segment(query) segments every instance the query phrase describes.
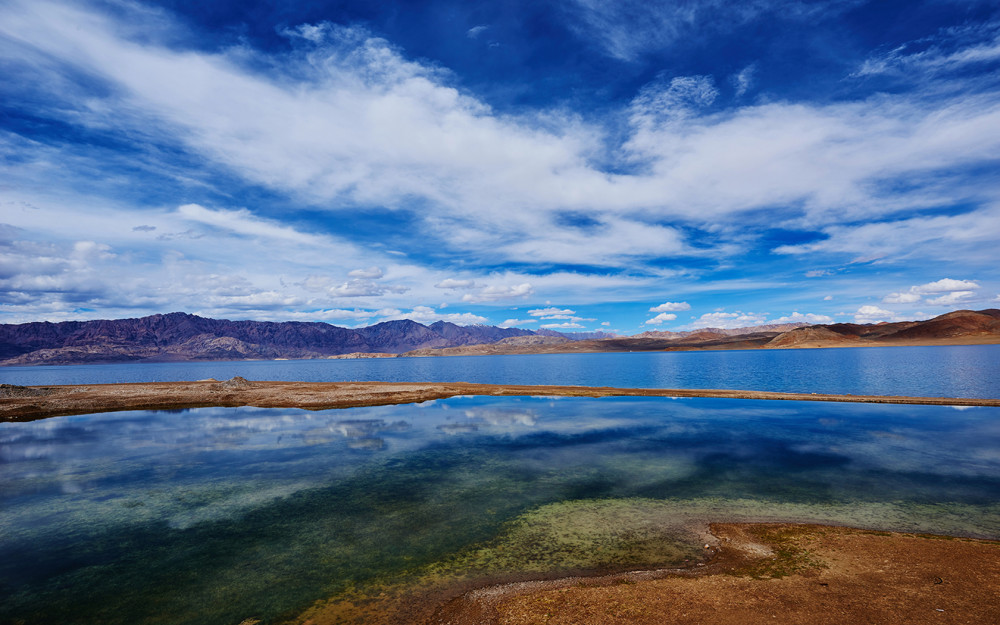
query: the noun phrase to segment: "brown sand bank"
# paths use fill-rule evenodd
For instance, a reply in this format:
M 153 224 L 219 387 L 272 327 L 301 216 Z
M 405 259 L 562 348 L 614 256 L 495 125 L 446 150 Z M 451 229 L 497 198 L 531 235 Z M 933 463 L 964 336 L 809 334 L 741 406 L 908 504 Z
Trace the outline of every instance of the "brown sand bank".
M 783 393 L 756 391 L 699 389 L 633 389 L 602 387 L 507 385 L 459 383 L 399 383 L 365 382 L 314 383 L 304 382 L 251 382 L 238 377 L 224 382 L 214 381 L 78 385 L 25 387 L 0 384 L 0 419 L 7 421 L 30 420 L 54 416 L 141 409 L 175 409 L 216 406 L 236 407 L 241 406 L 285 408 L 324 409 L 408 403 L 465 395 L 519 396 L 541 395 L 595 397 L 627 396 L 694 397 L 911 404 L 978 406 L 1000 406 L 1000 399 L 988 399 Z
M 825 624 L 1000 623 L 1000 542 L 872 531 L 813 525 L 771 524 L 712 524 L 712 531 L 717 541 L 707 565 L 687 571 L 670 570 L 503 585 L 472 590 L 439 606 L 423 623 L 462 625 L 591 624 L 636 624 L 749 625 L 771 623 L 814 625 Z M 322 612 L 303 622 L 318 625 L 324 622 Z

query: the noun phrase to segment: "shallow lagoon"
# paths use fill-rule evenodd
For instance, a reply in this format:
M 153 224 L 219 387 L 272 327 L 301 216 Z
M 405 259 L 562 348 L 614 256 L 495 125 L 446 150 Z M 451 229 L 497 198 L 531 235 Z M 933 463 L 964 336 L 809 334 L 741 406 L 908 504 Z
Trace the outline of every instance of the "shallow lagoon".
M 0 425 L 0 621 L 109 623 L 238 623 L 249 617 L 271 622 L 294 617 L 315 601 L 369 586 L 428 575 L 496 578 L 520 570 L 539 576 L 569 571 L 678 565 L 699 558 L 696 521 L 783 519 L 840 523 L 877 528 L 1000 538 L 1000 409 L 703 399 L 625 398 L 605 399 L 464 397 L 420 404 L 317 412 L 251 408 L 97 414 Z

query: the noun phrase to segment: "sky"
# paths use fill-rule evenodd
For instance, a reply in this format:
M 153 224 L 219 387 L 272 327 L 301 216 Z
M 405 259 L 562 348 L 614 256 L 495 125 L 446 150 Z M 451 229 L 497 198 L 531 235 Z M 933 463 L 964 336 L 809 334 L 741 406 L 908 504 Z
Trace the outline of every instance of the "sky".
M 624 333 L 793 322 L 874 322 L 928 318 L 951 310 L 1000 308 L 1000 3 L 973 0 L 639 1 L 302 0 L 130 1 L 0 0 L 0 323 L 134 317 L 176 311 L 229 319 L 323 321 L 350 328 L 396 319 Z

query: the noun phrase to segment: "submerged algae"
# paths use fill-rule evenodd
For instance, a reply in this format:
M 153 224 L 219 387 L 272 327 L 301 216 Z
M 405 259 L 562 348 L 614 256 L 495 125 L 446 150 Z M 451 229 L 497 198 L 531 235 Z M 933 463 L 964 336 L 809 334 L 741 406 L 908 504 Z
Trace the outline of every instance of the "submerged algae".
M 325 623 L 412 623 L 421 604 L 428 617 L 435 604 L 477 587 L 512 581 L 606 574 L 637 570 L 676 569 L 699 566 L 714 552 L 718 542 L 709 530 L 709 522 L 818 523 L 900 531 L 932 530 L 963 535 L 1000 535 L 1000 504 L 989 507 L 953 504 L 946 506 L 905 503 L 858 502 L 835 504 L 806 504 L 756 500 L 625 498 L 565 501 L 539 506 L 505 523 L 495 538 L 472 546 L 432 563 L 356 585 L 308 609 L 294 622 L 321 625 Z M 733 573 L 759 578 L 780 577 L 799 571 L 823 566 L 798 541 L 799 529 L 761 528 L 760 542 L 775 545 L 774 557 L 759 560 Z M 985 517 L 995 521 L 984 524 Z

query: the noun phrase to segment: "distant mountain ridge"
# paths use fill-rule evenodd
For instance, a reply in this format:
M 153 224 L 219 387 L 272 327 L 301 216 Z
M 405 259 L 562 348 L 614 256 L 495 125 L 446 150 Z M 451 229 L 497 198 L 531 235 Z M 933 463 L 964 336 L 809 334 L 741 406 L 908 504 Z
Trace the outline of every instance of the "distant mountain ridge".
M 130 319 L 10 324 L 0 324 L 0 364 L 11 365 L 36 364 L 73 364 L 107 362 L 264 359 L 285 358 L 320 358 L 342 354 L 376 352 L 396 354 L 420 348 L 437 348 L 493 342 L 507 338 L 536 334 L 529 330 L 488 326 L 462 326 L 442 321 L 427 326 L 410 320 L 389 321 L 358 329 L 345 328 L 321 322 L 273 322 L 217 320 L 179 312 Z
M 724 330 L 715 328 L 679 333 L 654 330 L 627 338 L 601 333 L 564 333 L 489 326 L 460 326 L 440 320 L 428 326 L 409 320 L 389 321 L 354 330 L 320 322 L 270 322 L 215 320 L 185 313 L 174 313 L 129 319 L 50 323 L 0 324 L 0 365 L 71 364 L 147 361 L 183 361 L 354 357 L 385 355 L 427 356 L 530 353 L 557 353 L 842 347 L 857 345 L 894 345 L 1000 343 L 1000 309 L 978 311 L 959 310 L 927 320 L 872 324 L 845 323 L 820 325 L 784 324 Z

